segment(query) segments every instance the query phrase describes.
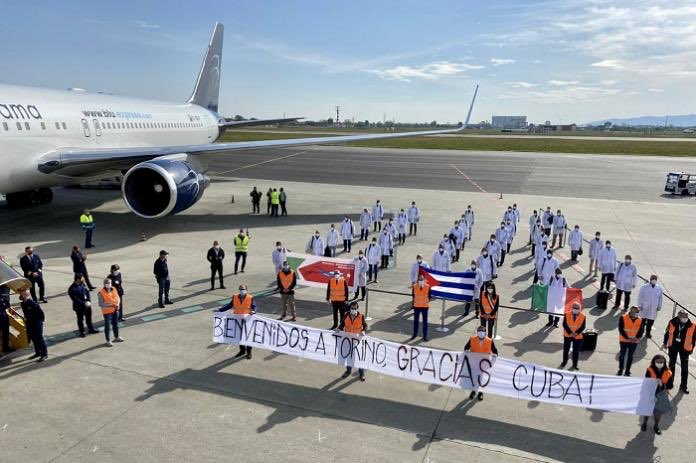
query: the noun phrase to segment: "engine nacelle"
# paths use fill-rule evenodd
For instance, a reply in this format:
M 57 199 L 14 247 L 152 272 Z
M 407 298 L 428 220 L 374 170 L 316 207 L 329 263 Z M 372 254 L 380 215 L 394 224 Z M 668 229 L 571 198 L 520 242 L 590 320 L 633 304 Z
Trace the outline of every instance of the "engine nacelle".
M 146 218 L 158 218 L 177 213 L 187 209 L 200 200 L 210 181 L 207 176 L 198 172 L 188 161 L 160 159 L 139 163 L 127 171 L 123 178 L 121 187 L 124 200 L 129 209 L 139 216 Z

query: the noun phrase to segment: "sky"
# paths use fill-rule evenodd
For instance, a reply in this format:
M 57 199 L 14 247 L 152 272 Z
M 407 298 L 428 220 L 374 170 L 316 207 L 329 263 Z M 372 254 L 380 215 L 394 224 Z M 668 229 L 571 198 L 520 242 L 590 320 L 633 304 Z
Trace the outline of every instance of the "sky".
M 330 118 L 340 105 L 342 119 L 453 122 L 464 120 L 475 84 L 481 85 L 471 122 L 491 119 L 491 115 L 527 115 L 530 122 L 581 123 L 612 117 L 696 113 L 696 1 L 633 0 L 627 1 L 566 0 L 540 1 L 509 0 L 471 1 L 354 0 L 349 2 L 296 0 L 160 1 L 2 1 L 1 83 L 61 88 L 72 87 L 183 103 L 190 96 L 214 22 L 225 24 L 220 111 L 225 116 L 265 117 L 302 116 L 312 119 Z

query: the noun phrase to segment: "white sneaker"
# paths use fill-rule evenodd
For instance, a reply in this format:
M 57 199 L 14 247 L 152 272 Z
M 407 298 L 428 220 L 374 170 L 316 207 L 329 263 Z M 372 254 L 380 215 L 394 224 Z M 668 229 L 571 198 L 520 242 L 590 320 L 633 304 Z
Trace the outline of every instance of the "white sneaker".
M 105 345 L 109 347 L 112 347 L 113 345 L 111 341 L 107 341 Z
M 120 337 L 116 337 L 114 340 L 114 342 L 124 342 L 124 339 Z

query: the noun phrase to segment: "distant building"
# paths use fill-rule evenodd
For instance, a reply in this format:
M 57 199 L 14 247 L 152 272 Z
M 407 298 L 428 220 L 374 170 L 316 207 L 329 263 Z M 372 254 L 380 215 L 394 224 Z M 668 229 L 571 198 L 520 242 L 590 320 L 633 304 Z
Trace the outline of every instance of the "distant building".
M 505 129 L 521 129 L 527 127 L 527 116 L 497 116 L 493 115 L 491 123 L 492 127 L 496 128 Z
M 536 125 L 532 124 L 529 125 L 529 131 L 537 133 L 546 133 L 552 131 L 576 131 L 578 126 L 574 123 L 570 124 L 552 124 L 548 121 L 544 124 L 540 124 Z

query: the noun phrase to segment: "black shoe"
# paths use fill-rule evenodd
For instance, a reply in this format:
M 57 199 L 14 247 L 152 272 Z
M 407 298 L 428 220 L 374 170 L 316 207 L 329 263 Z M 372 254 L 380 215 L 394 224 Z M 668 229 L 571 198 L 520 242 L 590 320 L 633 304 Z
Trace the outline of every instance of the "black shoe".
M 623 370 L 621 369 L 619 369 L 616 374 L 618 376 L 623 376 Z
M 42 356 L 37 359 L 37 362 L 41 362 L 45 361 L 48 357 L 47 355 L 43 356 Z
M 94 330 L 90 330 L 89 329 L 88 334 L 93 334 L 100 333 L 100 330 L 96 329 L 92 329 Z
M 557 321 L 553 323 L 553 327 L 558 328 L 559 326 L 559 325 Z
M 646 336 L 646 338 L 651 339 L 652 339 L 652 337 L 651 333 L 647 333 Z
M 423 337 L 422 340 L 424 342 L 428 342 L 429 340 L 429 338 L 425 337 Z
M 406 342 L 409 342 L 415 339 L 416 337 L 416 335 L 411 336 L 410 338 L 408 338 Z
M 277 319 L 277 320 L 282 321 L 284 320 L 285 316 L 282 316 Z
M 478 401 L 482 401 L 483 399 L 483 393 L 481 392 L 479 392 L 477 396 Z
M 7 349 L 2 349 L 2 352 L 7 354 L 8 353 L 15 352 L 16 350 L 16 349 L 9 347 L 5 348 Z
M 472 391 L 469 396 L 470 397 L 468 398 L 473 400 L 475 397 L 476 396 L 476 392 L 474 391 Z
M 632 376 L 631 375 L 630 371 L 626 371 L 624 374 L 624 376 L 628 377 Z
M 80 332 L 82 333 L 79 333 L 79 337 L 83 338 L 87 336 L 86 335 L 84 332 Z
M 240 273 L 244 273 L 244 272 L 243 268 L 240 272 Z
M 687 386 L 683 385 L 685 386 L 680 386 L 679 390 L 684 394 L 687 394 L 688 396 L 689 392 Z
M 241 350 L 235 355 L 235 358 L 242 357 L 244 354 L 245 356 L 245 351 Z
M 568 362 L 562 362 L 559 366 L 558 368 L 560 369 L 565 368 L 565 367 L 567 363 Z
M 165 300 L 165 304 L 169 305 L 174 304 L 174 302 L 170 300 L 166 299 L 168 300 Z
M 159 308 L 165 308 L 165 306 L 161 301 L 158 305 Z
M 327 330 L 335 330 L 337 327 L 337 325 L 334 325 Z
M 234 274 L 236 275 L 239 273 L 236 271 L 234 271 Z
M 554 324 L 552 323 L 554 322 L 550 321 L 544 326 L 549 327 L 550 327 Z
M 34 354 L 27 359 L 35 359 L 41 357 L 37 354 Z
M 580 369 L 575 365 L 573 365 L 570 369 L 569 367 L 569 371 L 577 371 Z
M 215 290 L 215 287 L 213 286 L 211 286 L 210 291 L 211 291 Z
M 222 285 L 218 288 L 221 289 L 225 289 L 227 288 L 223 285 Z
M 48 303 L 48 300 L 44 297 L 40 299 L 40 302 L 43 303 Z
M 350 376 L 351 373 L 347 371 L 345 371 L 341 377 L 341 379 L 344 379 Z
M 647 423 L 645 422 L 643 423 L 642 423 L 641 427 L 641 431 L 643 432 L 647 430 Z
M 657 425 L 656 424 L 653 428 L 653 429 L 655 433 L 655 434 L 660 435 L 661 435 L 661 431 Z
M 366 379 L 364 375 L 360 375 L 359 378 L 361 382 L 364 382 Z
M 246 355 L 246 359 L 252 359 L 252 353 L 251 351 L 247 351 Z

